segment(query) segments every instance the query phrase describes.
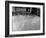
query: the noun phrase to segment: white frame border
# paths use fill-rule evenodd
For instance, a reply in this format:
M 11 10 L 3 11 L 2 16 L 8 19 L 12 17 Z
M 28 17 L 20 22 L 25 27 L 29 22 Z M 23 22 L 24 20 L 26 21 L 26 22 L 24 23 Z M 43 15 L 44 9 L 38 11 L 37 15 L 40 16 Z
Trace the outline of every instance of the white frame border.
M 14 35 L 19 34 L 27 34 L 38 33 L 43 33 L 43 6 L 41 5 L 35 5 L 29 4 L 31 5 L 23 4 L 11 4 L 10 2 L 9 7 L 9 31 L 10 35 L 12 35 L 16 34 Z M 33 7 L 40 8 L 41 12 L 40 10 L 41 17 L 40 15 L 40 30 L 38 30 L 32 31 L 34 30 L 30 31 L 22 31 L 12 32 L 12 8 L 13 6 L 24 7 Z

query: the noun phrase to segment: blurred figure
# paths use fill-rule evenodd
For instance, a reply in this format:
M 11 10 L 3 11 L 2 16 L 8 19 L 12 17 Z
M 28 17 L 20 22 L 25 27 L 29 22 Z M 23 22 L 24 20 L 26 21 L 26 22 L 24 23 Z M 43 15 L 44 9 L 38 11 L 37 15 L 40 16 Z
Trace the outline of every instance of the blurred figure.
M 13 31 L 40 30 L 40 9 L 37 8 L 29 8 L 29 9 L 27 8 L 27 11 L 26 12 L 23 10 L 24 12 L 22 12 L 21 10 L 18 12 L 15 11 L 15 8 L 13 9 L 14 11 L 13 12 L 14 13 L 12 17 L 14 17 L 12 19 L 13 22 L 12 23 L 14 23 L 12 24 L 13 25 Z M 20 11 L 21 11 L 21 12 Z

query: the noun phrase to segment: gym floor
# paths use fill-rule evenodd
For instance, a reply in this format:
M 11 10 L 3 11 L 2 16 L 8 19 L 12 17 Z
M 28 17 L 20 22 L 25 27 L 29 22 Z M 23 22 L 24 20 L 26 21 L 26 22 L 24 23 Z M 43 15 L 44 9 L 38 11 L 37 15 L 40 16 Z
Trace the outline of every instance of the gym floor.
M 40 30 L 40 17 L 35 15 L 23 15 L 25 16 L 21 15 L 15 15 L 17 16 L 12 16 L 12 27 L 13 25 L 12 30 L 15 31 L 22 31 L 35 30 Z

